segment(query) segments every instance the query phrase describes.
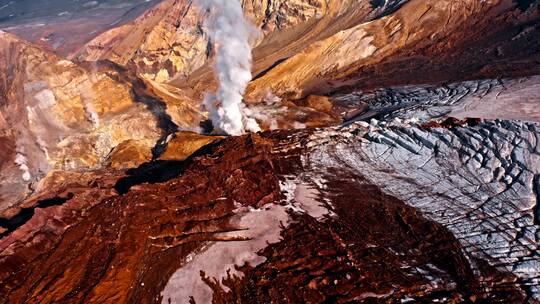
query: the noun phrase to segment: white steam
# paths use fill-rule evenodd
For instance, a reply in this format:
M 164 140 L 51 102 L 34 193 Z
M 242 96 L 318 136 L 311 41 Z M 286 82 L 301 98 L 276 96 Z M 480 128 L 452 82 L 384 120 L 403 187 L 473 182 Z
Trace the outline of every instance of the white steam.
M 17 153 L 14 161 L 16 165 L 18 165 L 22 173 L 22 178 L 25 182 L 29 182 L 30 181 L 32 177 L 28 165 L 28 160 L 25 154 L 24 155 L 24 150 L 20 150 L 22 151 L 17 151 Z
M 100 126 L 100 122 L 99 115 L 96 111 L 94 105 L 94 94 L 91 87 L 92 82 L 97 82 L 96 76 L 92 73 L 90 76 L 91 81 L 86 81 L 82 83 L 78 86 L 78 90 L 80 91 L 80 95 L 84 105 L 84 109 L 86 116 L 87 120 L 91 123 L 94 128 L 98 128 Z
M 243 95 L 249 82 L 253 79 L 251 73 L 252 55 L 249 40 L 254 31 L 245 19 L 240 2 L 236 0 L 198 0 L 202 8 L 211 12 L 208 25 L 211 39 L 217 52 L 215 69 L 219 84 L 218 91 L 214 94 L 207 94 L 204 103 L 208 111 L 216 132 L 232 135 L 240 135 L 247 131 L 255 132 L 260 131 L 258 124 L 250 115 L 249 111 L 243 104 Z

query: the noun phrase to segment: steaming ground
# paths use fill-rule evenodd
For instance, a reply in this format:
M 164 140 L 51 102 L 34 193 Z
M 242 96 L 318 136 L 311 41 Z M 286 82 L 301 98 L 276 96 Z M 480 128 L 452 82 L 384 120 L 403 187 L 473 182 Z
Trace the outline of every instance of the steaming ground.
M 201 8 L 210 12 L 208 27 L 216 55 L 215 70 L 219 83 L 218 91 L 214 94 L 207 94 L 204 103 L 209 112 L 209 116 L 213 123 L 214 129 L 217 133 L 223 133 L 231 135 L 240 135 L 247 131 L 256 132 L 261 130 L 258 124 L 250 115 L 250 111 L 243 106 L 243 95 L 252 77 L 251 71 L 252 57 L 250 38 L 255 36 L 257 30 L 245 20 L 241 4 L 236 0 L 199 0 L 198 3 Z

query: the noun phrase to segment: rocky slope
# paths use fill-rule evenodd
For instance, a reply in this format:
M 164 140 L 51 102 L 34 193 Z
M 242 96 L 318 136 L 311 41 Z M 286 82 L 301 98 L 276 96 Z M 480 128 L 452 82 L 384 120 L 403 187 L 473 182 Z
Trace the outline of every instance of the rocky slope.
M 469 0 L 441 2 L 437 1 L 414 0 L 410 1 L 332 1 L 327 4 L 316 1 L 270 2 L 242 1 L 245 13 L 260 31 L 259 37 L 253 41 L 254 51 L 253 81 L 249 86 L 246 100 L 255 108 L 254 112 L 271 113 L 272 119 L 262 116 L 258 118 L 260 124 L 268 128 L 275 126 L 287 128 L 304 125 L 311 126 L 324 126 L 338 121 L 332 109 L 307 100 L 351 90 L 368 89 L 407 84 L 440 84 L 444 82 L 491 78 L 527 76 L 539 74 L 538 41 L 538 20 L 540 16 L 538 3 L 503 0 L 481 2 Z M 213 51 L 204 21 L 206 16 L 194 1 L 165 1 L 133 22 L 99 36 L 76 55 L 79 60 L 110 60 L 158 83 L 166 83 L 181 90 L 181 95 L 192 103 L 201 102 L 204 92 L 215 90 L 216 86 L 212 69 Z
M 10 34 L 2 32 L 0 36 L 0 89 L 2 93 L 0 97 L 0 141 L 4 147 L 0 167 L 3 182 L 0 186 L 0 211 L 4 210 L 12 204 L 19 201 L 39 187 L 38 183 L 50 172 L 56 170 L 87 170 L 101 168 L 115 147 L 129 139 L 135 148 L 148 155 L 160 137 L 173 131 L 165 128 L 155 101 L 151 97 L 157 96 L 140 81 L 125 81 L 111 72 L 102 72 L 95 64 L 83 67 L 44 51 Z M 189 121 L 190 115 L 197 115 L 197 111 L 184 110 L 174 107 L 174 103 L 170 105 L 178 115 L 185 114 L 177 122 L 179 126 L 198 125 Z
M 200 150 L 186 161 L 159 161 L 122 173 L 117 171 L 101 172 L 53 188 L 44 196 L 28 202 L 24 211 L 1 224 L 6 231 L 1 241 L 1 283 L 4 302 L 162 302 L 187 303 L 190 297 L 198 303 L 267 302 L 278 299 L 287 303 L 364 301 L 521 302 L 538 298 L 538 224 L 536 217 L 540 155 L 537 124 L 519 124 L 506 121 L 489 121 L 470 125 L 453 124 L 445 128 L 404 124 L 358 126 L 298 132 L 277 132 L 226 139 Z
M 261 34 L 253 38 L 253 77 L 245 97 L 246 106 L 265 132 L 234 137 L 204 135 L 210 128 L 201 104 L 205 92 L 215 90 L 213 63 L 215 54 L 205 22 L 208 15 L 190 0 L 163 0 L 133 20 L 104 32 L 65 59 L 13 35 L 0 31 L 0 303 L 507 303 L 540 303 L 540 112 L 539 1 L 469 0 L 350 1 L 346 0 L 241 1 L 242 9 Z
M 198 73 L 211 78 L 210 71 L 204 66 L 212 52 L 207 31 L 204 22 L 206 13 L 197 5 L 197 1 L 187 0 L 166 0 L 131 23 L 104 33 L 89 43 L 78 54 L 74 54 L 75 59 L 93 61 L 107 59 L 123 66 L 129 66 L 149 78 L 162 82 L 172 79 L 184 79 L 200 68 L 204 69 Z M 245 14 L 260 32 L 256 43 L 260 45 L 255 51 L 256 70 L 263 70 L 283 57 L 291 56 L 313 41 L 333 34 L 342 29 L 374 18 L 395 8 L 399 1 L 392 1 L 382 6 L 375 6 L 368 1 L 351 1 L 337 0 L 333 1 L 307 0 L 284 1 L 241 1 Z
M 251 83 L 251 96 L 262 90 L 270 90 L 278 96 L 289 96 L 296 99 L 312 94 L 326 93 L 344 87 L 358 85 L 367 88 L 376 86 L 447 81 L 459 79 L 474 79 L 505 75 L 512 76 L 516 72 L 521 75 L 538 73 L 538 29 L 536 25 L 539 17 L 538 5 L 526 6 L 526 12 L 511 1 L 410 1 L 395 13 L 372 22 L 359 24 L 311 45 L 300 53 L 287 59 Z M 531 43 L 530 48 L 522 45 Z

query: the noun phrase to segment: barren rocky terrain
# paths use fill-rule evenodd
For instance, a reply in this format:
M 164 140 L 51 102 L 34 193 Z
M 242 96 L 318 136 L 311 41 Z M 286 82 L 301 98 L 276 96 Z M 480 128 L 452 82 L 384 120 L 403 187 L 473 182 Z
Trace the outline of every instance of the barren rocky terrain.
M 540 303 L 540 1 L 499 0 L 340 0 L 240 1 L 234 0 L 90 1 L 48 1 L 50 5 L 0 0 L 0 129 L 0 303 Z M 215 120 L 231 115 L 231 108 L 237 110 L 244 135 L 228 137 Z M 224 100 L 209 102 L 214 91 L 217 99 L 245 93 L 233 107 Z M 221 107 L 212 115 L 212 105 Z M 253 76 L 243 81 L 246 71 Z

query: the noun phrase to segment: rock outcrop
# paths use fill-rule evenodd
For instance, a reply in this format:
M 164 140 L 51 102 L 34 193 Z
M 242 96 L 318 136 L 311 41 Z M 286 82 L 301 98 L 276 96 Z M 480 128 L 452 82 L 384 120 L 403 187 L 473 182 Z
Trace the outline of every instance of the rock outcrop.
M 2 152 L 2 182 L 0 186 L 0 211 L 21 199 L 35 190 L 39 181 L 52 170 L 63 170 L 96 169 L 102 166 L 111 150 L 119 144 L 127 140 L 139 140 L 149 151 L 162 134 L 157 119 L 145 106 L 134 98 L 131 84 L 116 81 L 106 74 L 83 68 L 71 62 L 46 52 L 7 33 L 0 33 L 0 89 L 2 93 L 0 100 L 0 132 L 2 140 L 7 146 Z
M 392 84 L 424 83 L 465 79 L 477 79 L 504 75 L 508 76 L 534 75 L 538 73 L 538 59 L 537 44 L 539 32 L 533 24 L 537 24 L 540 15 L 538 5 L 532 4 L 522 7 L 511 1 L 475 1 L 471 0 L 449 1 L 431 1 L 417 0 L 407 2 L 402 8 L 392 14 L 374 21 L 346 28 L 328 38 L 314 43 L 300 53 L 285 60 L 251 83 L 250 94 L 255 97 L 260 90 L 271 90 L 275 95 L 299 98 L 312 94 L 328 93 L 339 89 L 357 85 L 367 88 Z M 522 46 L 530 43 L 535 45 L 530 48 Z
M 182 81 L 196 71 L 206 78 L 212 78 L 207 63 L 212 54 L 209 38 L 204 24 L 205 12 L 201 10 L 196 1 L 188 0 L 166 0 L 132 22 L 109 31 L 97 37 L 72 57 L 78 60 L 96 61 L 106 59 L 123 66 L 128 66 L 148 78 L 160 82 L 165 82 L 171 80 Z M 333 0 L 329 2 L 317 0 L 302 0 L 280 1 L 241 1 L 247 17 L 260 32 L 259 37 L 254 44 L 259 45 L 255 52 L 256 69 L 262 71 L 279 60 L 290 56 L 305 48 L 308 44 L 355 24 L 375 18 L 395 8 L 399 1 L 391 1 L 382 7 L 374 6 L 368 0 L 356 1 Z

